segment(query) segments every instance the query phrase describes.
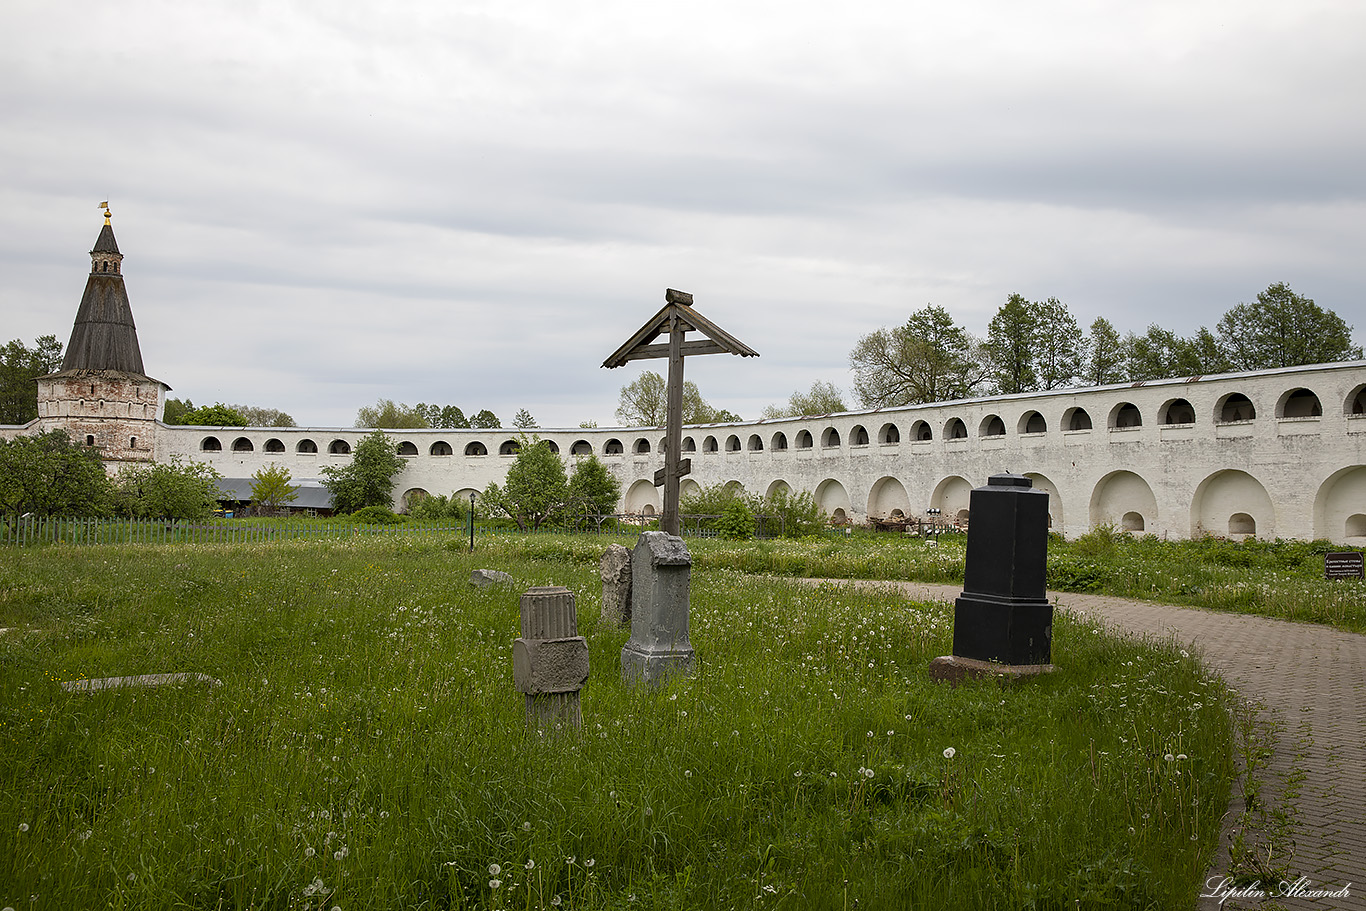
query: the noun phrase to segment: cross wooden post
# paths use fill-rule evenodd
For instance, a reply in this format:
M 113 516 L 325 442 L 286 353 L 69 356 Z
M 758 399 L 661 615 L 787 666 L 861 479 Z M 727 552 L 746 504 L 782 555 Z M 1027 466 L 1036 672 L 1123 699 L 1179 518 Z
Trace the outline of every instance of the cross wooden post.
M 664 505 L 660 527 L 666 534 L 680 535 L 679 490 L 681 478 L 691 472 L 691 460 L 681 458 L 684 357 L 692 354 L 729 353 L 745 357 L 757 357 L 758 353 L 693 310 L 693 295 L 667 288 L 665 306 L 602 364 L 606 368 L 614 368 L 636 359 L 667 357 L 669 362 L 667 386 L 666 427 L 664 467 L 655 474 L 654 485 L 663 487 Z M 684 334 L 690 331 L 700 332 L 706 339 L 684 341 Z M 669 333 L 668 345 L 651 343 L 663 332 Z

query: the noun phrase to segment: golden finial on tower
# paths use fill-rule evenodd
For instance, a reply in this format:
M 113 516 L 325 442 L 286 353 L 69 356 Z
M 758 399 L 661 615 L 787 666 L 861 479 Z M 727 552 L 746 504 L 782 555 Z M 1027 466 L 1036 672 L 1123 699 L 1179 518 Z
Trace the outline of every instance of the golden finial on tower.
M 105 224 L 108 225 L 112 223 L 110 221 L 111 217 L 111 213 L 109 209 L 109 201 L 103 201 L 96 207 L 104 209 Z

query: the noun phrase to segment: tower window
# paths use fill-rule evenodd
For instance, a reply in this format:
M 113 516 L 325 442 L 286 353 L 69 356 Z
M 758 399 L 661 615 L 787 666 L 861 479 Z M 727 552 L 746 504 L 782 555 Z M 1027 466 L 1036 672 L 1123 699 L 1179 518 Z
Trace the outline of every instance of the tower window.
M 135 449 L 137 445 L 137 437 L 133 435 L 130 439 L 129 449 Z
M 86 435 L 86 445 L 92 447 L 95 445 L 95 437 L 92 435 Z

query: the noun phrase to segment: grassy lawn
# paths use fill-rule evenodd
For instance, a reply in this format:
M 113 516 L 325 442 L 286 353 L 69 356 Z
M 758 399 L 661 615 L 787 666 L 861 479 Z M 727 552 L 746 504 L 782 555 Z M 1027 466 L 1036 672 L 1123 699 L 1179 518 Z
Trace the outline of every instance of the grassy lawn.
M 1055 629 L 1056 674 L 1023 686 L 930 684 L 927 661 L 951 650 L 951 609 L 869 592 L 797 585 L 728 568 L 748 546 L 769 571 L 803 545 L 695 543 L 691 637 L 700 662 L 696 674 L 657 691 L 625 689 L 618 674 L 625 631 L 599 626 L 596 560 L 605 540 L 558 537 L 484 539 L 472 557 L 458 540 L 385 538 L 259 545 L 11 548 L 0 551 L 0 626 L 17 628 L 0 636 L 0 907 L 29 908 L 833 908 L 1190 908 L 1218 835 L 1233 766 L 1227 691 L 1175 646 L 1140 645 L 1059 616 Z M 594 671 L 583 693 L 583 732 L 529 731 L 511 679 L 511 641 L 518 633 L 518 593 L 533 584 L 567 584 L 576 594 Z M 208 673 L 223 684 L 68 695 L 58 681 L 168 671 Z M 939 567 L 962 559 L 948 543 L 938 549 L 873 541 L 837 575 L 874 576 L 916 553 Z M 476 566 L 512 572 L 516 587 L 473 591 L 465 580 Z M 798 576 L 842 558 L 813 542 L 809 560 L 776 567 Z

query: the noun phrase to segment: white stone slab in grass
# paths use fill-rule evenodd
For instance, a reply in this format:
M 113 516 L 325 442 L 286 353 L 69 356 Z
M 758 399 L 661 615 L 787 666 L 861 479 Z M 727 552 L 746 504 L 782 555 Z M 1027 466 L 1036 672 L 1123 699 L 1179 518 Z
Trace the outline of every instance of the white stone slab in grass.
M 79 693 L 88 693 L 124 687 L 151 687 L 192 683 L 201 683 L 210 686 L 222 686 L 221 680 L 205 674 L 182 672 L 173 673 L 100 678 L 61 682 L 60 686 L 68 692 Z

